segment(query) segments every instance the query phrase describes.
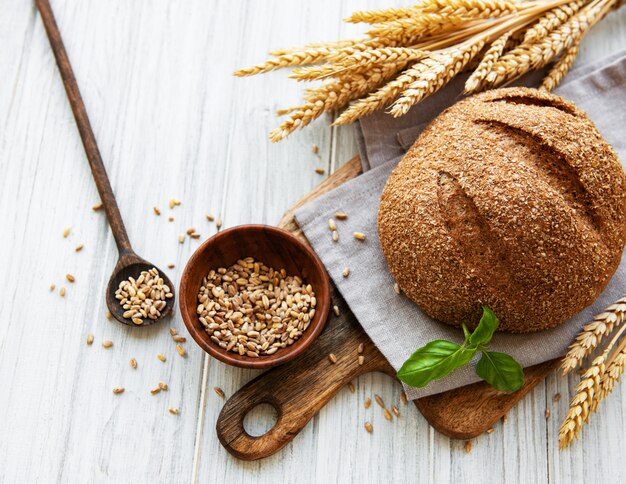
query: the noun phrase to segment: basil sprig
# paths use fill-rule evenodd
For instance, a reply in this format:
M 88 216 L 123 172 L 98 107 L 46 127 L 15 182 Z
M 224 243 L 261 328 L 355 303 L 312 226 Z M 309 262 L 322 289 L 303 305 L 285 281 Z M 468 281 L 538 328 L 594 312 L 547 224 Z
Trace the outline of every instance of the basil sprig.
M 475 369 L 478 376 L 494 387 L 499 390 L 510 392 L 520 389 L 524 382 L 524 375 L 521 365 L 513 358 L 505 353 L 488 351 L 487 349 L 495 331 L 499 325 L 499 320 L 488 307 L 483 307 L 483 315 L 474 332 L 470 332 L 466 325 L 462 323 L 465 339 L 462 345 L 445 340 L 436 340 L 430 342 L 413 353 L 405 362 L 397 373 L 398 378 L 409 386 L 418 387 L 423 387 L 434 380 L 442 378 L 470 362 L 478 351 L 483 353 Z

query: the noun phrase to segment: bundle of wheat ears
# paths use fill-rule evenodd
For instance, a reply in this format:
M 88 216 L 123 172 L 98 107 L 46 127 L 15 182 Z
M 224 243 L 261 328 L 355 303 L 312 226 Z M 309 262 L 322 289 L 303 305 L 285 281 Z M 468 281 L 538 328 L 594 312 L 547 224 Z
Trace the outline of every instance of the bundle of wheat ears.
M 624 371 L 626 360 L 626 324 L 622 324 L 626 318 L 626 295 L 607 308 L 584 327 L 571 346 L 561 365 L 562 371 L 566 374 L 580 366 L 584 360 L 596 353 L 600 353 L 593 360 L 587 369 L 581 371 L 581 379 L 577 386 L 575 395 L 571 401 L 568 413 L 560 428 L 559 435 L 559 448 L 565 448 L 579 435 L 583 425 L 588 422 L 591 413 L 596 411 L 600 402 L 611 392 Z M 602 340 L 609 337 L 615 329 L 615 333 L 610 341 L 604 347 L 600 348 Z
M 356 12 L 347 18 L 346 22 L 371 24 L 366 38 L 312 44 L 296 49 L 284 49 L 271 52 L 274 57 L 262 64 L 236 71 L 236 76 L 249 76 L 285 67 L 296 67 L 290 77 L 300 81 L 325 81 L 320 85 L 306 89 L 303 105 L 279 111 L 279 115 L 288 115 L 287 119 L 269 135 L 273 142 L 283 139 L 298 128 L 302 128 L 324 113 L 343 110 L 335 120 L 334 125 L 348 124 L 385 106 L 394 118 L 403 115 L 414 105 L 438 90 L 463 70 L 474 70 L 464 86 L 467 94 L 508 84 L 527 72 L 552 64 L 541 87 L 550 90 L 557 86 L 574 61 L 581 41 L 588 31 L 610 11 L 623 5 L 626 0 L 424 0 L 414 6 Z

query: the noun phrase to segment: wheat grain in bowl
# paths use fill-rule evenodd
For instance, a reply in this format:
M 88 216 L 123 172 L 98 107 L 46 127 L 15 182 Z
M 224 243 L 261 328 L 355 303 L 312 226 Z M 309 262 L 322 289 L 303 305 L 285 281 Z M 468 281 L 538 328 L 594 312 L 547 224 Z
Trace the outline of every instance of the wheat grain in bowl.
M 309 326 L 315 314 L 317 302 L 312 286 L 296 275 L 288 275 L 285 269 L 275 269 L 250 257 L 238 261 L 230 267 L 211 270 L 204 279 L 198 294 L 197 315 L 213 342 L 228 351 L 255 358 L 260 356 L 271 355 L 292 344 L 299 339 Z
M 135 325 L 142 325 L 145 318 L 154 320 L 158 319 L 165 308 L 167 304 L 167 300 L 173 297 L 170 287 L 164 283 L 163 279 L 155 267 L 147 271 L 142 271 L 136 279 L 132 277 L 122 281 L 115 293 L 115 297 L 119 300 L 119 304 L 126 310 L 123 314 L 124 318 L 130 319 Z

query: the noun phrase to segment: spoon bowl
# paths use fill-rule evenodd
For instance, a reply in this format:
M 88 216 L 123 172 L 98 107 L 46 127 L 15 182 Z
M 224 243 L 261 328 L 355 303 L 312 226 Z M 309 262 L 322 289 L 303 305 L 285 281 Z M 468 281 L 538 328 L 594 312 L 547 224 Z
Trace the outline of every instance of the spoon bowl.
M 159 322 L 171 314 L 175 303 L 175 290 L 174 286 L 164 272 L 154 265 L 133 253 L 129 253 L 121 256 L 109 280 L 106 291 L 106 301 L 109 311 L 114 318 L 121 323 L 133 327 L 140 327 L 149 326 Z M 124 312 L 126 311 L 120 303 L 115 294 L 121 283 L 131 277 L 137 279 L 142 271 L 148 271 L 155 267 L 159 273 L 159 277 L 163 279 L 163 283 L 169 287 L 172 294 L 171 298 L 166 299 L 166 306 L 160 311 L 160 315 L 155 319 L 147 318 L 143 318 L 143 323 L 139 325 L 132 322 L 132 320 L 123 316 Z

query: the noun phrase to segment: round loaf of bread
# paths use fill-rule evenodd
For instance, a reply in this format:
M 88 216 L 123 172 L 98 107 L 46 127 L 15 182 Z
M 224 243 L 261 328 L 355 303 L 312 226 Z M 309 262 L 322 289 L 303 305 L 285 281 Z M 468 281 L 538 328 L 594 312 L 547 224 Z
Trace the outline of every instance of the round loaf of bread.
M 445 111 L 429 125 L 391 175 L 383 192 L 378 217 L 379 238 L 388 266 L 404 293 L 435 319 L 457 326 L 464 322 L 473 327 L 479 320 L 483 305 L 490 307 L 501 320 L 500 330 L 515 332 L 539 331 L 560 324 L 593 302 L 605 287 L 619 265 L 626 238 L 626 176 L 616 154 L 584 113 L 573 104 L 557 96 L 532 89 L 509 88 L 485 92 L 463 100 Z

